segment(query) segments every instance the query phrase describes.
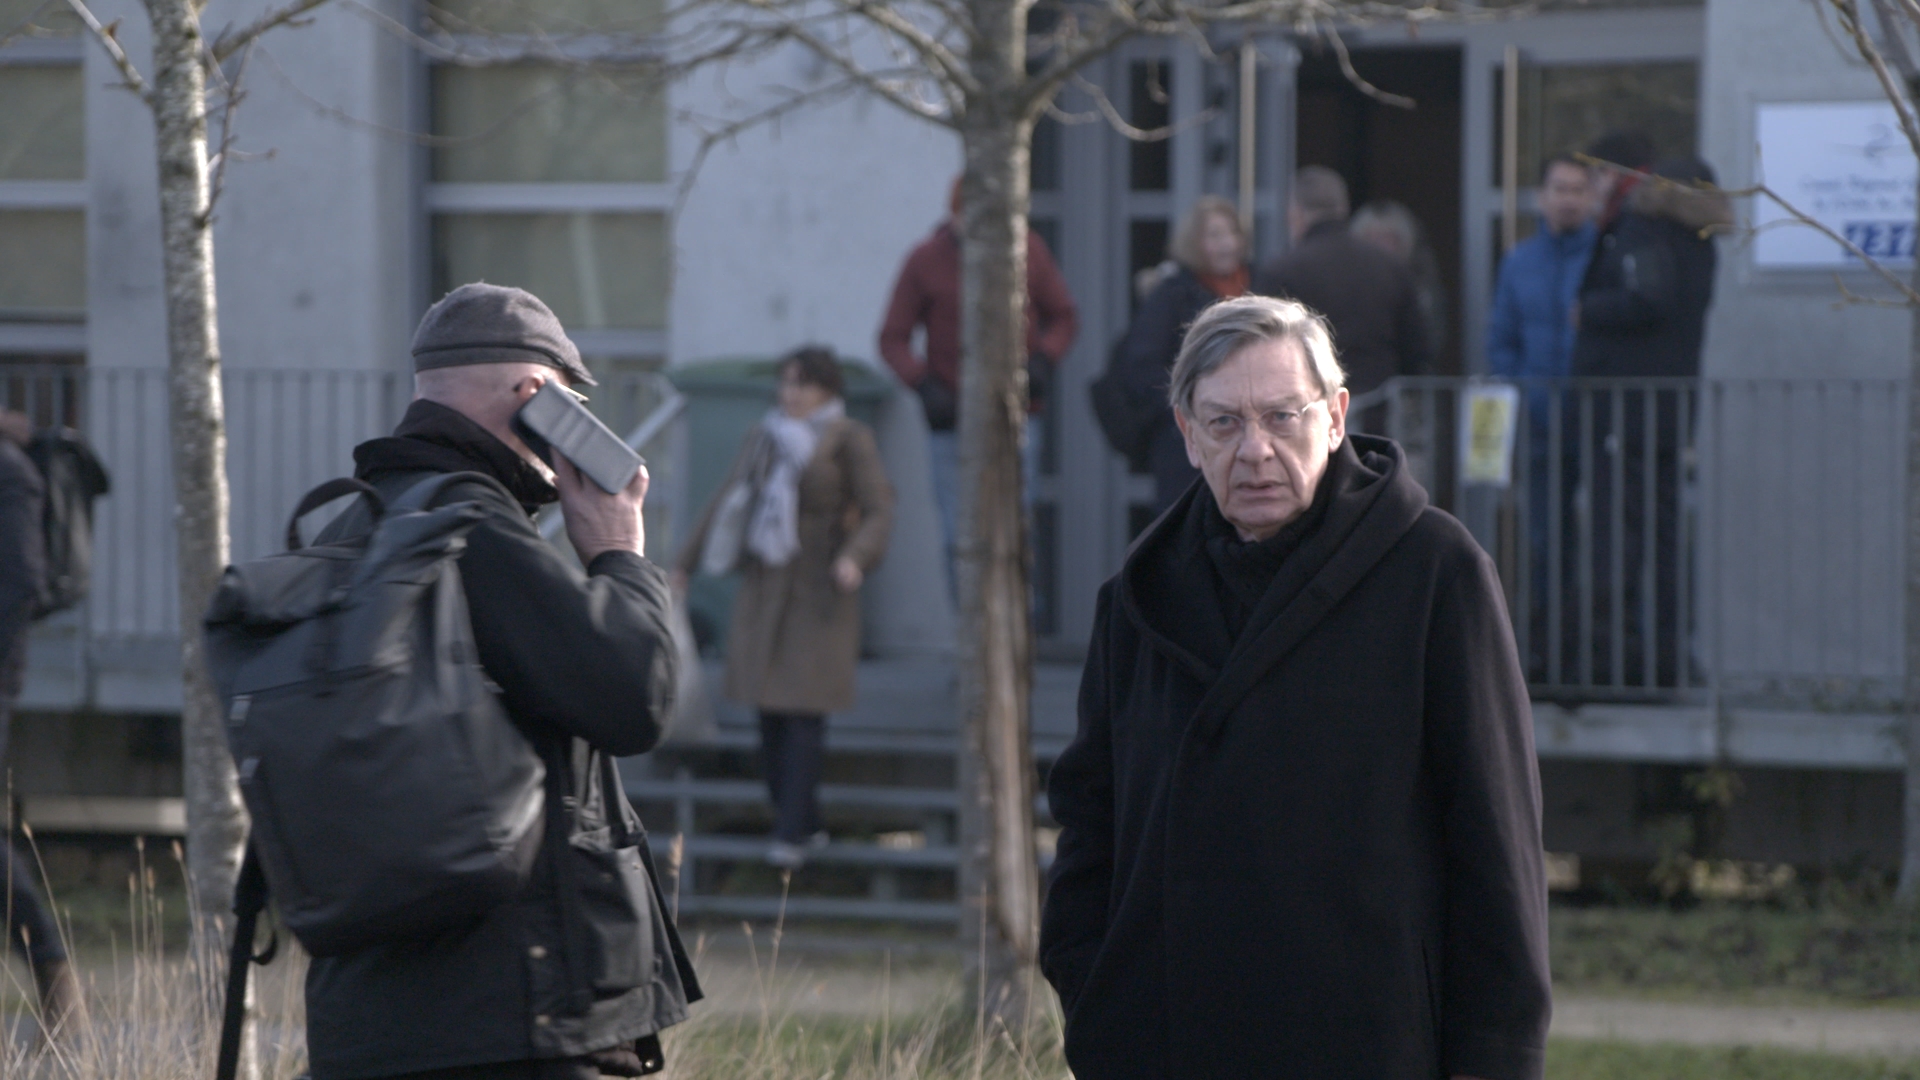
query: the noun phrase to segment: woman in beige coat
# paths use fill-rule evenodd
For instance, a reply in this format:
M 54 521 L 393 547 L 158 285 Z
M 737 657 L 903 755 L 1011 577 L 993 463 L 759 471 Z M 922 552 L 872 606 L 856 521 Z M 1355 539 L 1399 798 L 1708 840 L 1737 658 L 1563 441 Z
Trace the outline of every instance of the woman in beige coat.
M 729 632 L 725 681 L 726 696 L 759 709 L 763 763 L 776 820 L 768 861 L 789 870 L 804 863 L 808 850 L 827 841 L 816 796 L 824 761 L 825 714 L 852 706 L 860 636 L 859 587 L 884 553 L 891 527 L 893 496 L 870 427 L 844 415 L 842 372 L 830 349 L 808 346 L 788 355 L 779 367 L 778 405 L 750 432 L 727 479 L 699 521 L 678 559 L 679 572 L 736 570 L 741 578 Z

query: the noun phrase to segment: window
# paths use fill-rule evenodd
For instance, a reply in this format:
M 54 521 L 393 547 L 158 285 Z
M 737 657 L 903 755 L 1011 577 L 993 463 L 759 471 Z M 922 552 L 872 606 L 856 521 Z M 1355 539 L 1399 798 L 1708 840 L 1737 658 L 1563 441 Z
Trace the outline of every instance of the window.
M 0 39 L 23 39 L 58 38 L 76 34 L 81 28 L 81 23 L 65 0 L 0 0 Z
M 660 31 L 664 6 L 661 0 L 427 0 L 426 17 L 436 27 L 450 34 L 503 34 L 537 38 L 574 37 L 592 38 L 613 35 L 646 35 Z
M 1583 150 L 1603 134 L 1620 129 L 1644 130 L 1654 141 L 1657 159 L 1696 153 L 1699 72 L 1697 62 L 1672 61 L 1587 65 L 1527 66 L 1520 71 L 1518 183 L 1527 188 L 1536 182 L 1541 161 L 1554 153 Z M 1499 131 L 1503 81 L 1495 70 L 1495 132 Z M 1495 139 L 1492 184 L 1500 183 L 1499 148 Z
M 527 288 L 551 306 L 598 372 L 655 366 L 664 355 L 672 266 L 665 93 L 642 64 L 631 62 L 632 46 L 657 19 L 659 6 L 620 0 L 446 0 L 427 9 L 431 26 L 470 46 L 459 54 L 501 58 L 481 64 L 436 63 L 428 72 L 429 112 L 435 143 L 430 153 L 431 287 L 435 297 L 464 282 L 481 280 Z M 560 65 L 537 60 L 561 38 L 570 52 L 606 55 L 604 64 Z M 518 43 L 538 43 L 524 50 L 527 58 L 513 55 Z
M 84 104 L 85 94 L 79 39 L 72 32 L 71 18 L 57 16 L 66 7 L 0 0 L 0 34 L 15 33 L 15 40 L 0 51 L 0 173 L 0 360 L 78 358 L 83 349 L 87 299 L 87 267 Z
M 84 212 L 76 210 L 32 210 L 0 209 L 0 322 L 29 321 L 82 322 L 86 316 L 86 246 Z

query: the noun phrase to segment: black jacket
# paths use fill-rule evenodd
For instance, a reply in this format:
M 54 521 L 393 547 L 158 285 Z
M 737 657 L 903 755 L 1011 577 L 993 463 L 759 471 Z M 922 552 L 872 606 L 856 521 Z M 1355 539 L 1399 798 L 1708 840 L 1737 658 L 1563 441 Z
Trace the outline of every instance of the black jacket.
M 1167 402 L 1170 369 L 1179 352 L 1186 330 L 1199 314 L 1221 298 L 1184 265 L 1179 267 L 1149 293 L 1132 319 L 1117 360 L 1129 391 L 1142 399 L 1157 402 L 1162 413 L 1150 442 L 1149 459 L 1156 484 L 1156 511 L 1170 504 L 1197 474 L 1185 456 L 1184 445 Z
M 1207 552 L 1213 495 L 1199 483 L 1146 533 L 1102 593 L 1080 693 L 1078 733 L 1049 776 L 1050 808 L 1062 827 L 1042 925 L 1041 964 L 1066 1009 L 1066 1058 L 1080 1080 L 1287 1077 L 1291 1080 L 1376 1080 L 1465 1074 L 1496 1080 L 1540 1078 L 1549 1008 L 1539 794 L 1528 701 L 1493 564 L 1455 519 L 1429 506 L 1393 442 L 1355 435 L 1338 452 L 1321 518 L 1285 557 L 1237 636 L 1229 634 L 1216 562 Z
M 1426 374 L 1433 360 L 1428 353 L 1429 332 L 1411 273 L 1386 253 L 1351 236 L 1344 221 L 1322 221 L 1311 228 L 1294 249 L 1272 261 L 1253 278 L 1254 293 L 1297 300 L 1327 318 L 1333 332 L 1335 350 L 1347 374 L 1347 386 L 1354 395 L 1366 393 L 1393 376 Z
M 5 436 L 0 436 L 0 715 L 21 691 L 27 637 L 34 615 L 40 607 L 45 576 L 43 524 L 44 486 L 40 473 L 22 447 Z M 0 734 L 0 749 L 5 747 L 5 736 Z
M 355 449 L 357 471 L 390 501 L 432 473 L 469 470 L 491 474 L 524 504 L 509 505 L 488 487 L 456 485 L 442 500 L 478 499 L 493 512 L 470 536 L 460 564 L 480 661 L 501 690 L 510 715 L 542 755 L 549 776 L 545 837 L 527 892 L 470 929 L 312 962 L 307 981 L 308 1041 L 315 1080 L 367 1077 L 526 1059 L 579 1057 L 643 1039 L 681 1020 L 701 991 L 662 902 L 643 830 L 615 780 L 609 756 L 642 753 L 656 745 L 675 692 L 676 662 L 667 624 L 669 591 L 663 571 L 632 552 L 604 552 L 583 575 L 536 532 L 527 510 L 556 496 L 540 475 L 484 429 L 448 407 L 416 400 L 393 437 L 373 440 Z M 328 530 L 345 536 L 366 525 L 357 507 Z
M 1713 240 L 1701 231 L 1732 222 L 1726 198 L 1717 192 L 1691 191 L 1646 180 L 1631 194 L 1625 210 L 1600 233 L 1579 294 L 1579 323 L 1573 359 L 1573 374 L 1586 377 L 1699 377 L 1706 314 L 1711 301 L 1717 258 Z

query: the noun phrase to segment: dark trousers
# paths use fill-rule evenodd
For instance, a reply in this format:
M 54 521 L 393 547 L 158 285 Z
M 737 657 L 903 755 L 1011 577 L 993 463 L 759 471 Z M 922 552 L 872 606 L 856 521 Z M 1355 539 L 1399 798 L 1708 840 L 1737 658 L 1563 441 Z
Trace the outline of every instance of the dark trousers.
M 38 873 L 36 862 L 17 850 L 9 837 L 0 838 L 0 876 L 7 882 L 6 930 L 14 949 L 35 966 L 68 958 L 49 906 L 36 884 Z M 5 767 L 11 716 L 10 697 L 0 697 L 0 769 Z M 6 796 L 12 797 L 10 785 Z
M 825 719 L 824 714 L 760 712 L 763 768 L 774 812 L 774 839 L 798 844 L 824 828 L 816 793 L 824 767 Z
M 1683 573 L 1692 553 L 1681 543 L 1684 442 L 1693 422 L 1691 396 L 1669 389 L 1595 393 L 1590 430 L 1585 433 L 1588 536 L 1581 560 L 1567 560 L 1569 611 L 1585 617 L 1568 620 L 1566 653 L 1578 675 L 1583 665 L 1596 686 L 1647 689 L 1676 687 L 1687 677 L 1688 621 L 1682 619 Z M 1589 572 L 1584 583 L 1576 576 L 1583 567 Z

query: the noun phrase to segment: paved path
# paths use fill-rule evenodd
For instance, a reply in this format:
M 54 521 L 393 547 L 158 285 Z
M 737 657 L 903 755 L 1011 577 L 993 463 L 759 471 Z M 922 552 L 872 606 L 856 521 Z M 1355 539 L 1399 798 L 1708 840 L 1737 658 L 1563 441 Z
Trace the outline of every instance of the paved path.
M 1555 998 L 1552 1035 L 1563 1037 L 1617 1039 L 1645 1043 L 1663 1042 L 1710 1046 L 1763 1045 L 1802 1050 L 1899 1057 L 1920 1057 L 1920 1011 L 1904 1009 L 1873 1009 L 1806 1006 L 1756 1006 L 1693 1004 L 1587 997 L 1559 993 Z
M 883 980 L 884 945 L 800 939 L 790 943 L 769 976 L 767 942 L 761 938 L 757 962 L 738 934 L 722 934 L 711 940 L 698 965 L 709 998 L 699 1011 L 728 1016 L 857 1016 L 878 1017 L 884 1005 L 896 1019 L 919 1015 L 953 1001 L 960 990 L 961 956 L 951 948 L 899 946 L 892 952 L 890 970 Z M 1897 1057 L 1920 1057 L 1920 1010 L 1800 1006 L 1702 1004 L 1596 997 L 1563 992 L 1556 995 L 1553 1036 L 1712 1046 L 1763 1045 L 1801 1050 Z

